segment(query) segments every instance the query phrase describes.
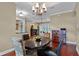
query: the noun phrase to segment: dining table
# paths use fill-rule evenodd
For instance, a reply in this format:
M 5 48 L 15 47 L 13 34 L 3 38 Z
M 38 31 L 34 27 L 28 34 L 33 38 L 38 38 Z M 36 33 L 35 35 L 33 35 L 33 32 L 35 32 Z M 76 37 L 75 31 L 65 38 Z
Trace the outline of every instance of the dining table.
M 50 41 L 50 39 L 45 37 L 41 37 L 41 41 L 40 42 L 37 42 L 36 43 L 36 38 L 34 37 L 29 38 L 31 39 L 26 40 L 25 39 L 23 44 L 24 46 L 25 50 L 26 48 L 25 47 L 29 47 L 32 48 L 37 47 L 43 46 L 44 45 Z M 37 50 L 34 50 L 27 52 L 26 56 L 27 55 L 37 56 Z M 50 46 L 50 43 L 47 45 Z M 38 45 L 38 43 L 39 43 L 39 46 Z M 55 54 L 54 51 L 53 53 Z

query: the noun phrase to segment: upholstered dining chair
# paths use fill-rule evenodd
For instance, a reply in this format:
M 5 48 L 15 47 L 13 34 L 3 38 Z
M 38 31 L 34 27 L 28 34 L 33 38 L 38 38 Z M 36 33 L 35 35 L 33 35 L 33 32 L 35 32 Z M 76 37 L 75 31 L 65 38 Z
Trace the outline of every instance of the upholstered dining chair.
M 29 35 L 30 34 L 26 33 L 22 35 L 22 40 L 28 40 L 29 39 Z
M 54 48 L 54 52 L 59 56 L 61 55 L 61 50 L 63 42 L 63 40 L 61 40 L 58 42 L 58 46 Z
M 26 46 L 32 46 L 33 45 L 30 39 L 32 38 L 30 38 L 28 33 L 26 33 L 22 35 L 22 39 L 21 42 L 23 51 L 23 55 L 26 56 L 27 55 L 27 51 L 28 51 L 26 48 Z M 30 53 L 29 52 L 29 54 L 30 54 Z
M 23 52 L 23 56 L 27 55 L 26 54 L 25 44 L 26 40 L 29 40 L 29 34 L 28 33 L 24 33 L 23 35 L 22 33 L 22 40 L 20 41 L 22 48 Z

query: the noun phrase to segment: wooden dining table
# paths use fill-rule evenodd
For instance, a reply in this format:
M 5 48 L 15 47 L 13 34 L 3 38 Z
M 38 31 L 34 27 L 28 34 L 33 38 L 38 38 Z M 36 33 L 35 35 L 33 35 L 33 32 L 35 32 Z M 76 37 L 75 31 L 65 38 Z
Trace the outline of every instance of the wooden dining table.
M 26 47 L 35 48 L 33 47 L 38 47 L 37 44 L 35 37 L 33 37 L 29 39 L 24 41 L 23 46 L 24 48 Z M 41 37 L 41 41 L 40 46 L 42 46 L 49 42 L 50 40 L 50 39 L 45 37 Z M 35 52 L 33 54 L 29 52 L 30 54 L 28 55 L 37 56 L 37 50 L 32 51 Z M 27 51 L 24 51 L 25 55 L 26 53 L 25 52 Z M 49 45 L 50 47 L 50 44 Z M 25 50 L 26 50 L 27 49 L 25 49 Z
M 30 39 L 25 41 L 25 46 L 32 47 L 30 48 L 37 47 L 37 43 L 35 37 L 31 38 Z M 42 46 L 49 42 L 50 40 L 50 39 L 43 37 L 41 37 L 41 40 L 40 45 Z

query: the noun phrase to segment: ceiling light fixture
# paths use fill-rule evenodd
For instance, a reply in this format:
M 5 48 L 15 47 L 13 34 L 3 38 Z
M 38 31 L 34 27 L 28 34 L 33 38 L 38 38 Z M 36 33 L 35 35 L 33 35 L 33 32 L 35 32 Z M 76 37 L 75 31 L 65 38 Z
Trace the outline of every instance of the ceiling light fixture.
M 17 15 L 22 17 L 27 15 L 29 14 L 25 11 L 21 10 L 16 10 L 16 15 Z
M 45 3 L 37 3 L 33 5 L 32 8 L 33 12 L 37 13 L 35 14 L 38 15 L 43 15 L 41 14 L 46 13 L 47 10 L 46 5 Z

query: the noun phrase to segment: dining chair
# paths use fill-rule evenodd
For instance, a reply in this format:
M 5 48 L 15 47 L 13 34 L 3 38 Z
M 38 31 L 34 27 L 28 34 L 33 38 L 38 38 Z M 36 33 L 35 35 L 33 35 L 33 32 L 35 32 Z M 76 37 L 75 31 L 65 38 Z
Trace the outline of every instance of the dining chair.
M 27 34 L 23 34 L 22 36 L 22 40 L 28 40 L 29 38 L 29 34 L 25 33 Z
M 57 47 L 55 49 L 54 47 L 54 51 L 59 57 L 61 54 L 61 50 L 63 42 L 63 40 L 60 40 Z

